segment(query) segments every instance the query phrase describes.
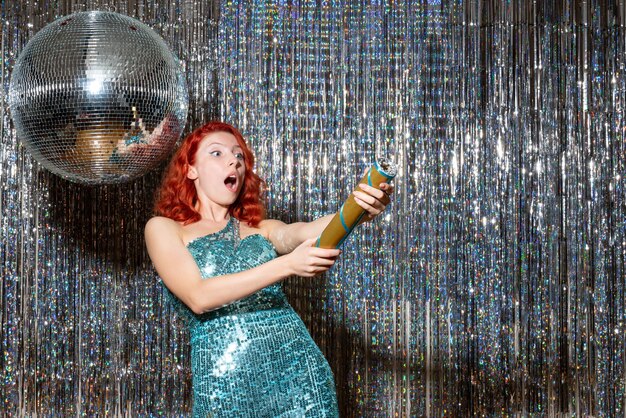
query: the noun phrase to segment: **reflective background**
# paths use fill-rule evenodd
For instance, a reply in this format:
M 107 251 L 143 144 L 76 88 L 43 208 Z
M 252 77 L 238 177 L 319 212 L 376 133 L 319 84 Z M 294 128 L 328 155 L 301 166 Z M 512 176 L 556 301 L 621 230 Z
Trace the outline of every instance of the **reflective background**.
M 0 133 L 2 267 L 0 334 L 3 409 L 11 415 L 74 414 L 182 415 L 189 411 L 189 370 L 184 332 L 163 300 L 141 238 L 161 170 L 127 185 L 92 188 L 72 184 L 40 170 L 17 142 L 6 104 L 8 81 L 16 55 L 35 32 L 58 16 L 89 9 L 115 10 L 139 19 L 156 30 L 185 64 L 190 98 L 189 129 L 215 116 L 238 125 L 258 152 L 258 170 L 268 182 L 270 215 L 287 221 L 304 220 L 336 210 L 361 173 L 377 155 L 391 155 L 399 165 L 396 197 L 386 217 L 363 227 L 346 243 L 340 264 L 322 280 L 288 280 L 286 290 L 334 369 L 343 416 L 590 415 L 624 415 L 626 268 L 626 124 L 625 1 L 533 2 L 299 2 L 225 2 L 220 6 L 191 1 L 133 2 L 2 2 L 1 69 L 3 87 Z

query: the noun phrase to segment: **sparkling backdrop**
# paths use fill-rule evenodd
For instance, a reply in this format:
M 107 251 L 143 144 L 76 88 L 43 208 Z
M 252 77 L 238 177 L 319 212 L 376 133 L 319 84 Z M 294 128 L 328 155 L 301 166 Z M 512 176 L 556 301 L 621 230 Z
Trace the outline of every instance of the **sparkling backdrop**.
M 343 416 L 450 416 L 514 414 L 624 415 L 625 216 L 624 173 L 626 158 L 624 111 L 626 96 L 624 2 L 517 2 L 435 1 L 377 2 L 304 0 L 285 2 L 223 2 L 219 42 L 221 115 L 243 128 L 259 151 L 259 169 L 270 184 L 271 215 L 290 221 L 336 210 L 363 169 L 379 154 L 389 154 L 400 164 L 396 198 L 388 215 L 347 241 L 341 263 L 325 281 L 291 281 L 287 291 L 334 367 Z
M 563 2 L 477 1 L 360 2 L 356 1 L 223 2 L 219 10 L 200 1 L 83 2 L 78 1 L 1 2 L 2 100 L 0 126 L 2 269 L 0 292 L 1 410 L 8 415 L 181 415 L 189 411 L 189 374 L 184 335 L 161 296 L 143 246 L 142 232 L 159 172 L 125 186 L 78 187 L 39 170 L 17 142 L 5 104 L 8 81 L 15 57 L 31 36 L 56 17 L 80 10 L 111 9 L 140 19 L 161 34 L 185 64 L 190 91 L 190 128 L 217 114 L 239 126 L 257 149 L 259 170 L 268 182 L 270 215 L 285 220 L 307 219 L 335 210 L 375 155 L 391 155 L 399 165 L 396 197 L 386 217 L 364 227 L 347 241 L 340 264 L 322 280 L 289 280 L 286 290 L 334 369 L 343 416 L 583 415 L 609 416 L 624 415 L 625 356 L 626 162 L 626 5 L 624 0 Z
M 209 2 L 171 1 L 24 1 L 2 0 L 0 4 L 1 53 L 0 162 L 1 197 L 0 292 L 0 416 L 126 416 L 181 415 L 190 412 L 190 388 L 187 341 L 184 331 L 172 321 L 173 312 L 162 299 L 160 286 L 148 260 L 143 239 L 143 226 L 150 215 L 154 191 L 159 183 L 162 167 L 140 179 L 120 186 L 111 185 L 95 188 L 75 185 L 42 170 L 18 142 L 8 109 L 7 96 L 11 71 L 18 54 L 37 31 L 59 17 L 85 10 L 115 11 L 136 18 L 154 29 L 183 63 L 190 96 L 188 128 L 217 116 L 215 43 L 217 38 L 218 7 Z

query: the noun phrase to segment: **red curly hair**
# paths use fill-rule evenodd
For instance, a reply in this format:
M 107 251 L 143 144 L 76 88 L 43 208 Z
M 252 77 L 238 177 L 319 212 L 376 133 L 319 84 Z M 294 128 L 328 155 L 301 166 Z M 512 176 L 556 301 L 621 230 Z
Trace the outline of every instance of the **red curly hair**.
M 182 223 L 186 225 L 200 220 L 201 216 L 196 207 L 199 203 L 198 197 L 194 183 L 187 176 L 189 166 L 195 164 L 195 156 L 201 141 L 208 135 L 214 132 L 225 132 L 234 135 L 243 152 L 246 171 L 241 192 L 234 203 L 229 208 L 230 215 L 254 227 L 258 226 L 265 214 L 264 207 L 261 201 L 261 194 L 263 182 L 257 174 L 253 172 L 254 156 L 238 129 L 227 123 L 216 121 L 212 121 L 198 128 L 186 137 L 172 159 L 164 176 L 154 208 L 155 213 Z

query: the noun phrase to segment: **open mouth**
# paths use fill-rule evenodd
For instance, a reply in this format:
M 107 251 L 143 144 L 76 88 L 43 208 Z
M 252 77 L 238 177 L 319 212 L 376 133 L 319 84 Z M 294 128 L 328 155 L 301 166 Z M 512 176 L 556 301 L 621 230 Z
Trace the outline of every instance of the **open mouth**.
M 226 188 L 232 192 L 236 192 L 237 188 L 237 177 L 234 175 L 229 175 L 224 181 Z

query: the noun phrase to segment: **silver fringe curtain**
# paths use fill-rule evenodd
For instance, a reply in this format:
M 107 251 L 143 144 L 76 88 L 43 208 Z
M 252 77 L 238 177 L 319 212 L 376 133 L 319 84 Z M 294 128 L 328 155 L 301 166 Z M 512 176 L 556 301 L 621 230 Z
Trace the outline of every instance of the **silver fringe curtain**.
M 5 1 L 0 4 L 1 21 L 2 81 L 0 172 L 2 191 L 0 203 L 1 222 L 0 351 L 0 416 L 180 416 L 190 413 L 191 387 L 186 333 L 175 320 L 175 314 L 163 298 L 160 284 L 147 256 L 143 239 L 143 226 L 151 215 L 154 195 L 163 167 L 134 182 L 117 186 L 89 187 L 72 184 L 43 171 L 19 143 L 12 126 L 6 100 L 12 66 L 23 47 L 38 30 L 59 17 L 86 10 L 116 11 L 141 20 L 161 35 L 184 64 L 189 89 L 190 103 L 187 130 L 217 116 L 216 49 L 219 3 L 184 1 Z
M 337 210 L 363 170 L 379 155 L 390 155 L 400 166 L 395 198 L 386 215 L 361 229 L 346 242 L 340 263 L 325 278 L 289 280 L 284 287 L 333 367 L 343 416 L 465 416 L 469 415 L 624 416 L 625 357 L 626 161 L 626 5 L 624 1 L 528 2 L 429 1 L 367 2 L 347 1 L 223 2 L 218 8 L 202 2 L 1 2 L 2 99 L 0 135 L 2 266 L 0 329 L 1 408 L 6 415 L 187 415 L 191 401 L 185 334 L 164 301 L 142 243 L 142 227 L 149 214 L 158 172 L 128 185 L 91 188 L 75 186 L 42 172 L 18 144 L 11 126 L 5 98 L 12 63 L 31 35 L 56 17 L 80 10 L 113 8 L 143 21 L 159 31 L 186 65 L 191 101 L 190 128 L 216 115 L 241 127 L 258 153 L 258 170 L 267 181 L 270 216 L 288 221 L 304 220 Z

